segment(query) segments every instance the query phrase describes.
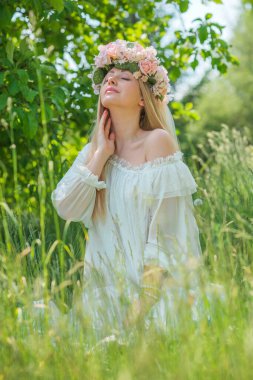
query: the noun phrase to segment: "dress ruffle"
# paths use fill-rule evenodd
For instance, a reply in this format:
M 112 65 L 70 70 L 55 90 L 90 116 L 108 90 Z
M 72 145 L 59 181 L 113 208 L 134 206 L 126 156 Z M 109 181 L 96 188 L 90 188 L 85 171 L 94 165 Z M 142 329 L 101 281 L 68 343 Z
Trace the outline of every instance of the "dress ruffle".
M 138 189 L 143 195 L 145 197 L 158 198 L 164 198 L 189 195 L 197 191 L 197 185 L 188 166 L 183 161 L 183 152 L 177 150 L 175 153 L 164 157 L 159 157 L 151 161 L 148 161 L 142 164 L 135 166 L 131 164 L 123 158 L 121 158 L 114 154 L 108 159 L 109 163 L 120 170 L 134 172 L 137 174 L 141 172 L 141 182 Z
M 165 165 L 161 165 L 154 170 L 151 177 L 151 173 L 144 173 L 142 178 L 140 190 L 145 197 L 151 197 L 156 199 L 190 195 L 197 191 L 197 185 L 187 165 L 181 160 L 178 160 L 173 162 L 169 162 Z
M 164 157 L 159 157 L 141 164 L 139 165 L 133 165 L 123 158 L 122 158 L 115 154 L 111 155 L 108 161 L 118 168 L 125 169 L 133 171 L 137 171 L 145 169 L 153 168 L 158 166 L 165 165 L 168 163 L 177 161 L 182 159 L 184 153 L 180 151 L 176 151 L 175 153 L 168 155 Z

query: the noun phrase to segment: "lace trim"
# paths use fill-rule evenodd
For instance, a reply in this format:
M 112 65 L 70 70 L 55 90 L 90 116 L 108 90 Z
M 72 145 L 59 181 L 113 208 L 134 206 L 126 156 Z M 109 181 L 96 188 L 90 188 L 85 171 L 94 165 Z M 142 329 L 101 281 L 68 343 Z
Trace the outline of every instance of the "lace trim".
M 123 158 L 119 157 L 118 155 L 114 154 L 110 156 L 107 162 L 108 162 L 117 167 L 132 170 L 141 170 L 145 168 L 150 168 L 160 166 L 165 164 L 174 162 L 180 160 L 182 160 L 184 153 L 180 151 L 176 151 L 175 153 L 162 157 L 158 157 L 150 161 L 145 162 L 139 165 L 133 165 Z

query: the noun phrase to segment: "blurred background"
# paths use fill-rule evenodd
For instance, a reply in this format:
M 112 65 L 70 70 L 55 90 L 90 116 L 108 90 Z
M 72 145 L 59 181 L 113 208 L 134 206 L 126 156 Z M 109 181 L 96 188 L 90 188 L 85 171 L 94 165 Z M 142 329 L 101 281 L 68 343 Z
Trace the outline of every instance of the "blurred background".
M 50 0 L 43 2 L 24 1 L 12 2 L 1 0 L 0 17 L 1 38 L 0 73 L 0 158 L 9 173 L 8 186 L 5 190 L 5 198 L 13 204 L 12 177 L 12 159 L 14 144 L 18 163 L 18 181 L 27 210 L 35 210 L 38 206 L 36 202 L 38 169 L 46 156 L 56 162 L 56 171 L 65 171 L 64 158 L 71 161 L 84 144 L 91 130 L 96 111 L 97 96 L 93 94 L 88 74 L 99 44 L 105 44 L 118 38 L 141 41 L 145 46 L 151 44 L 157 49 L 163 63 L 168 70 L 175 99 L 170 104 L 183 150 L 190 155 L 204 141 L 207 131 L 220 129 L 222 123 L 241 129 L 246 126 L 250 127 L 252 119 L 252 66 L 251 62 L 252 54 L 251 28 L 252 22 L 252 5 L 250 1 L 210 1 L 114 1 L 104 0 L 95 4 L 90 1 L 74 1 Z
M 88 75 L 99 45 L 118 39 L 141 42 L 145 46 L 153 45 L 169 74 L 174 98 L 169 104 L 175 123 L 182 151 L 198 185 L 198 191 L 193 197 L 205 265 L 210 280 L 203 282 L 203 295 L 209 282 L 222 283 L 226 289 L 226 301 L 211 308 L 206 299 L 204 306 L 212 318 L 212 324 L 203 320 L 197 327 L 185 320 L 179 325 L 177 342 L 151 337 L 148 350 L 142 340 L 123 356 L 126 365 L 121 372 L 118 347 L 109 352 L 107 359 L 99 355 L 85 370 L 89 379 L 113 378 L 126 379 L 166 378 L 169 370 L 173 379 L 225 378 L 251 379 L 253 338 L 252 319 L 253 270 L 252 259 L 253 236 L 252 193 L 253 152 L 253 0 L 131 0 L 47 0 L 43 1 L 27 0 L 16 1 L 0 0 L 0 243 L 0 379 L 33 378 L 47 379 L 84 378 L 83 345 L 87 335 L 87 329 L 73 339 L 75 329 L 63 337 L 66 330 L 37 322 L 30 308 L 34 300 L 54 300 L 62 312 L 67 314 L 82 288 L 83 261 L 88 232 L 82 224 L 67 222 L 58 217 L 51 203 L 51 193 L 87 141 L 94 124 L 98 96 L 94 95 Z M 132 371 L 133 358 L 139 361 Z M 158 367 L 155 354 L 160 355 Z M 39 353 L 37 343 L 38 335 L 40 340 Z M 42 303 L 41 307 L 46 313 L 47 309 Z

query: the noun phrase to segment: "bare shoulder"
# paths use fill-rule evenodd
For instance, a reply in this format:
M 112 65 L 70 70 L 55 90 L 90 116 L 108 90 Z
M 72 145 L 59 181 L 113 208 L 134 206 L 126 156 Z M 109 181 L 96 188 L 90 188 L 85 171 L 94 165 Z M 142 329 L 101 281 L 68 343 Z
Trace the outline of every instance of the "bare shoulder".
M 169 132 L 163 129 L 158 128 L 151 131 L 150 132 L 147 137 L 145 141 L 145 152 L 146 160 L 149 161 L 159 157 L 164 157 L 169 155 L 175 153 L 178 149 L 172 137 Z

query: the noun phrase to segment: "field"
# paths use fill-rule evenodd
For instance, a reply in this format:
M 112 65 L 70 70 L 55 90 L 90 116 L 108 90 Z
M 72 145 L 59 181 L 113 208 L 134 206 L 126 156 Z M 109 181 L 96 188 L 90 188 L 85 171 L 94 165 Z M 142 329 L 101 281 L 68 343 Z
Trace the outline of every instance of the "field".
M 200 188 L 193 196 L 197 221 L 199 226 L 204 265 L 201 275 L 201 295 L 203 302 L 203 311 L 198 320 L 193 320 L 190 312 L 191 300 L 178 306 L 177 325 L 161 332 L 151 324 L 148 328 L 141 324 L 120 333 L 115 332 L 101 342 L 96 341 L 87 321 L 82 318 L 82 309 L 77 304 L 84 285 L 82 281 L 83 261 L 87 232 L 81 224 L 61 222 L 55 213 L 48 214 L 46 202 L 50 189 L 46 187 L 42 170 L 38 179 L 40 204 L 38 216 L 23 212 L 25 206 L 20 196 L 13 211 L 5 200 L 6 174 L 2 166 L 0 202 L 1 206 L 0 267 L 0 379 L 115 379 L 119 380 L 144 379 L 252 379 L 253 336 L 252 313 L 253 281 L 252 262 L 253 217 L 252 213 L 253 195 L 252 189 L 253 147 L 247 140 L 246 134 L 223 125 L 221 132 L 209 132 L 205 146 L 198 146 L 198 153 L 185 158 Z M 52 163 L 49 172 L 51 184 L 57 183 Z M 71 318 L 73 307 L 78 311 Z

